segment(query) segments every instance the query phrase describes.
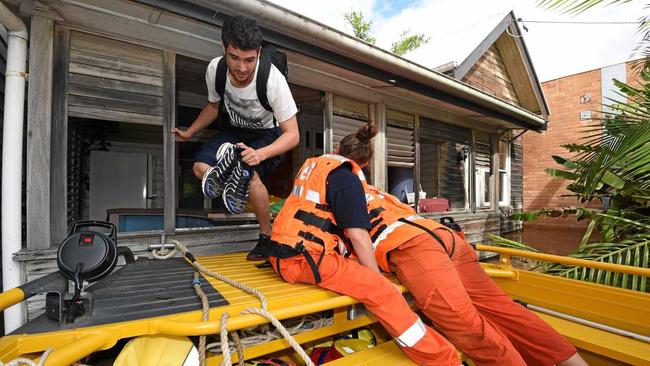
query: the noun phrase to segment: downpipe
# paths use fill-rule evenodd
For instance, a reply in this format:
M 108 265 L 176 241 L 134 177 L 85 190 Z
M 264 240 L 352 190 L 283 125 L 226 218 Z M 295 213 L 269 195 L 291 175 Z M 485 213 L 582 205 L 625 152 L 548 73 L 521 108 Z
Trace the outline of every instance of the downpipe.
M 22 229 L 21 225 L 22 215 L 21 193 L 22 181 L 22 162 L 25 92 L 25 86 L 27 77 L 26 68 L 26 63 L 28 44 L 28 33 L 24 22 L 0 1 L 0 22 L 8 30 L 8 41 L 6 70 L 3 130 L 2 167 L 2 205 L 1 209 L 2 219 L 2 265 L 3 289 L 11 289 L 20 286 L 22 281 L 20 264 L 13 260 L 13 254 L 21 250 L 22 244 Z M 25 319 L 25 304 L 17 304 L 4 310 L 5 333 L 9 333 L 23 324 Z

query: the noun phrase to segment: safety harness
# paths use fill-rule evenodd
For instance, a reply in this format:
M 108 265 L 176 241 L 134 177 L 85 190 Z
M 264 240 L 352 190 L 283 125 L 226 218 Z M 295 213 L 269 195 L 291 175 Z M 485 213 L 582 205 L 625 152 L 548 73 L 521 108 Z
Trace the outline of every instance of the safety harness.
M 268 257 L 275 257 L 275 265 L 277 273 L 282 276 L 280 269 L 280 259 L 286 259 L 298 256 L 303 256 L 309 265 L 316 283 L 321 282 L 319 267 L 324 257 L 329 253 L 334 253 L 348 257 L 352 252 L 351 242 L 345 234 L 344 230 L 337 226 L 331 208 L 326 202 L 327 177 L 331 172 L 344 164 L 350 164 L 352 172 L 358 176 L 366 192 L 367 187 L 360 167 L 350 160 L 337 155 L 324 155 L 320 157 L 308 159 L 297 174 L 292 193 L 287 199 L 274 224 L 272 237 L 268 249 Z

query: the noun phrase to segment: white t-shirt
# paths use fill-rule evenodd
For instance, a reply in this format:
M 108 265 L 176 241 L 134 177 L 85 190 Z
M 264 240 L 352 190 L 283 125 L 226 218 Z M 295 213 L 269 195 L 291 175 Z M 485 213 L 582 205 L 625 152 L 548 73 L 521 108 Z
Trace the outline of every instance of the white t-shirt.
M 257 97 L 256 86 L 257 72 L 259 68 L 259 59 L 253 79 L 247 86 L 241 88 L 233 86 L 228 75 L 226 81 L 224 95 L 224 104 L 230 117 L 231 124 L 236 127 L 252 129 L 263 129 L 275 127 L 273 120 L 273 114 L 278 123 L 285 122 L 297 113 L 297 108 L 286 80 L 279 70 L 272 64 L 267 85 L 267 99 L 274 112 L 272 113 L 266 110 L 262 105 Z M 217 66 L 221 57 L 216 57 L 209 63 L 206 73 L 206 81 L 208 93 L 208 100 L 213 103 L 219 102 L 221 98 L 216 91 L 215 82 Z

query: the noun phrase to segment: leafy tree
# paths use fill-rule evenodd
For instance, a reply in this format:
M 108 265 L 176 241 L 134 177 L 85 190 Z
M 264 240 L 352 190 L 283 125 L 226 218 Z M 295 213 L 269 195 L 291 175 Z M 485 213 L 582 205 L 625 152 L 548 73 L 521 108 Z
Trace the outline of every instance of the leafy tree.
M 351 11 L 344 14 L 345 20 L 352 26 L 355 36 L 369 43 L 375 44 L 376 39 L 370 35 L 370 31 L 372 26 L 372 21 L 366 20 L 362 12 L 358 11 Z
M 393 43 L 391 48 L 392 52 L 400 56 L 411 51 L 416 49 L 429 42 L 430 38 L 424 34 L 408 35 L 409 31 L 405 31 L 401 33 L 399 40 Z
M 366 19 L 363 13 L 359 11 L 351 11 L 344 14 L 344 18 L 353 29 L 354 35 L 358 38 L 375 45 L 376 39 L 371 36 L 372 21 Z M 418 34 L 410 35 L 408 30 L 401 33 L 399 40 L 393 43 L 391 49 L 393 53 L 401 56 L 408 52 L 416 49 L 428 43 L 431 38 L 423 34 Z

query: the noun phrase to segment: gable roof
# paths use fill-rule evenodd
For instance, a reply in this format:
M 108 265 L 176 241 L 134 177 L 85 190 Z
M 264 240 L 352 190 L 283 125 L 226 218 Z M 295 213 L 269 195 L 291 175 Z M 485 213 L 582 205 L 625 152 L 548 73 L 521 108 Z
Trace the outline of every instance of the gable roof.
M 501 20 L 478 45 L 473 48 L 470 53 L 461 60 L 453 60 L 433 69 L 462 81 L 480 59 L 494 45 L 501 54 L 504 65 L 523 108 L 541 114 L 545 117 L 549 114 L 549 108 L 542 91 L 540 82 L 534 69 L 530 55 L 513 11 L 509 11 Z

